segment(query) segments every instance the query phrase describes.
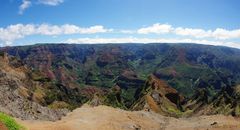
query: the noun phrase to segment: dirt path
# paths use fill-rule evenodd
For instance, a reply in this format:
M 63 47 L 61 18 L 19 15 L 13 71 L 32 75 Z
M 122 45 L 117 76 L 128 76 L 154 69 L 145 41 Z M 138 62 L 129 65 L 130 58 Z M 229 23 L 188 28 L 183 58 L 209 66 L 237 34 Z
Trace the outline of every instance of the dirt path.
M 100 106 L 92 108 L 88 106 L 84 106 L 78 109 L 77 109 L 70 113 L 65 117 L 61 120 L 56 122 L 40 121 L 24 121 L 18 120 L 18 122 L 24 125 L 30 130 L 240 130 L 240 120 L 229 116 L 230 117 L 220 115 L 212 116 L 205 116 L 190 118 L 183 118 L 179 119 L 168 117 L 164 117 L 160 115 L 154 113 L 142 111 L 136 112 L 131 112 L 113 108 L 105 106 Z

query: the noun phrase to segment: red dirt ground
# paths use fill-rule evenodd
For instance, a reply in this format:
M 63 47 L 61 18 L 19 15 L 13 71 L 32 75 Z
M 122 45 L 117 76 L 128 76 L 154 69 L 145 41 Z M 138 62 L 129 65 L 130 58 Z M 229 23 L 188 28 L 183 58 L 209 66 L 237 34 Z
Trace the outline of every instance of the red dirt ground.
M 0 123 L 0 130 L 8 130 L 6 126 L 1 122 Z

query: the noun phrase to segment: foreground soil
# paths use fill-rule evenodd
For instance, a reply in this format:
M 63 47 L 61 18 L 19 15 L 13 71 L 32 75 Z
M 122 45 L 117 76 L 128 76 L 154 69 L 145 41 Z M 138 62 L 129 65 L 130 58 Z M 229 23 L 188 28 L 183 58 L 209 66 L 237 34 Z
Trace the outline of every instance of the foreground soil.
M 27 129 L 32 130 L 240 130 L 240 119 L 229 116 L 218 115 L 210 116 L 206 116 L 187 118 L 180 118 L 178 119 L 170 117 L 165 117 L 155 113 L 151 112 L 141 111 L 131 112 L 113 108 L 105 106 L 91 107 L 87 105 L 77 109 L 70 113 L 65 117 L 60 120 L 55 122 L 45 121 L 25 121 L 17 119 L 19 123 L 24 125 Z
M 6 126 L 1 122 L 0 123 L 0 130 L 8 130 Z

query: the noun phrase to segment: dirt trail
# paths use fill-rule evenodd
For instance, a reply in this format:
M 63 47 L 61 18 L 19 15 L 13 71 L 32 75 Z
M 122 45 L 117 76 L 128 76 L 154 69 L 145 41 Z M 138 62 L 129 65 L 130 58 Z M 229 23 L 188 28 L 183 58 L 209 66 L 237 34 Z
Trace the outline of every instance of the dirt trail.
M 28 121 L 16 120 L 25 126 L 30 130 L 240 130 L 240 120 L 229 116 L 218 115 L 212 116 L 205 116 L 189 118 L 182 118 L 178 119 L 174 118 L 161 116 L 155 113 L 142 111 L 135 112 L 131 112 L 113 108 L 105 106 L 91 107 L 86 105 L 77 109 L 70 113 L 65 117 L 62 118 L 62 120 L 56 122 L 44 121 Z

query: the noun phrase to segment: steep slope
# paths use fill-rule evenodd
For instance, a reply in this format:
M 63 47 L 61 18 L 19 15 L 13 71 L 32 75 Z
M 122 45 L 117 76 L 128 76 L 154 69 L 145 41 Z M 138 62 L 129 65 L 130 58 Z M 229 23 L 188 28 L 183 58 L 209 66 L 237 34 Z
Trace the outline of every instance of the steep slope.
M 44 85 L 43 87 L 41 83 L 33 81 L 31 78 L 31 72 L 24 66 L 22 62 L 13 57 L 9 57 L 6 53 L 2 53 L 0 57 L 0 111 L 22 119 L 32 119 L 53 120 L 57 120 L 67 112 L 66 110 L 52 110 L 46 107 L 44 107 L 39 104 L 44 103 L 44 98 L 43 100 L 44 93 L 42 92 Z
M 163 115 L 177 116 L 181 116 L 182 110 L 181 106 L 181 102 L 183 102 L 184 98 L 174 89 L 168 85 L 167 84 L 166 82 L 159 79 L 156 76 L 152 75 L 150 75 L 146 83 L 144 88 L 139 95 L 139 99 L 132 109 L 135 110 L 141 110 L 145 109 L 147 110 L 151 110 L 155 112 L 159 113 Z
M 204 109 L 208 106 L 211 99 L 209 98 L 211 98 L 208 91 L 205 89 L 197 89 L 194 94 L 193 96 L 188 99 L 187 98 L 183 104 L 182 104 L 184 112 L 185 111 L 189 111 L 187 114 L 186 112 L 184 116 L 191 116 L 198 115 L 195 113 L 198 113 Z
M 153 73 L 158 77 L 168 82 L 173 87 L 186 96 L 192 96 L 196 88 L 207 88 L 211 95 L 213 95 L 223 87 L 228 86 L 232 86 L 240 82 L 240 50 L 231 48 L 192 44 L 106 44 L 96 45 L 83 44 L 79 45 L 75 44 L 39 44 L 39 45 L 16 47 L 7 47 L 0 49 L 6 51 L 10 54 L 18 57 L 24 61 L 28 66 L 39 72 L 51 79 L 55 80 L 65 88 L 69 90 L 74 89 L 88 85 L 99 87 L 110 88 L 114 86 L 118 81 L 121 82 L 121 80 L 116 80 L 124 71 L 132 71 L 137 75 L 138 79 L 146 80 L 149 75 Z M 123 91 L 122 95 L 126 100 L 127 104 L 131 104 L 132 98 L 130 101 L 126 95 L 132 95 L 138 90 L 130 88 L 138 88 L 140 84 L 132 84 L 135 85 L 128 88 L 131 92 L 127 91 Z M 125 85 L 119 86 L 125 90 L 126 90 Z
M 42 105 L 49 106 L 52 108 L 63 108 L 74 109 L 89 101 L 94 105 L 99 104 L 109 105 L 126 109 L 131 109 L 132 105 L 136 104 L 136 100 L 139 99 L 139 93 L 143 90 L 144 84 L 150 74 L 154 74 L 157 78 L 165 81 L 180 93 L 186 97 L 192 97 L 195 91 L 199 89 L 205 89 L 211 98 L 223 88 L 229 86 L 233 86 L 240 83 L 240 51 L 237 49 L 222 47 L 211 46 L 192 44 L 97 44 L 93 45 L 85 44 L 37 44 L 39 45 L 0 48 L 2 50 L 21 59 L 35 74 L 43 76 L 45 78 L 38 78 L 38 76 L 34 76 L 37 81 L 47 84 L 46 86 L 44 99 Z
M 235 86 L 237 87 L 226 87 L 221 90 L 208 104 L 199 111 L 195 113 L 196 115 L 211 114 L 211 115 L 218 114 L 231 115 L 236 116 L 240 116 L 240 90 L 239 92 L 240 86 Z
M 127 108 L 130 108 L 133 103 L 137 100 L 137 97 L 136 97 L 138 93 L 142 88 L 144 86 L 145 82 L 144 80 L 139 78 L 136 72 L 129 70 L 124 70 L 117 78 L 115 81 L 118 86 L 119 86 L 121 91 L 121 95 L 120 95 L 123 101 L 123 102 Z

